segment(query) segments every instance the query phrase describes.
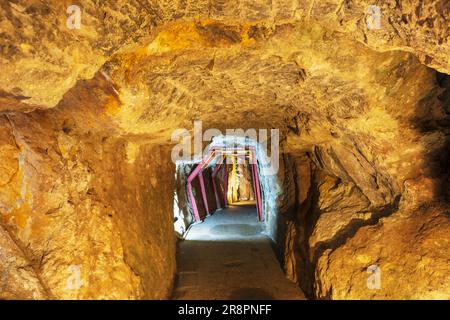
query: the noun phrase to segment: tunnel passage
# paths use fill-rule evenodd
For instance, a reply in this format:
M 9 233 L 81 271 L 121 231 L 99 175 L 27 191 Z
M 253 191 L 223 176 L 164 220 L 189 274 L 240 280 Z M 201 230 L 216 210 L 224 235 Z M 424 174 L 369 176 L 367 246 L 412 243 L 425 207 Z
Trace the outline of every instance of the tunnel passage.
M 237 1 L 155 2 L 129 1 L 125 7 L 119 2 L 84 0 L 83 30 L 67 30 L 65 3 L 53 0 L 42 2 L 0 2 L 2 44 L 0 60 L 0 299 L 163 299 L 171 296 L 176 272 L 176 237 L 173 231 L 175 209 L 177 231 L 182 235 L 194 221 L 183 181 L 194 167 L 171 162 L 172 134 L 178 127 L 192 133 L 195 120 L 202 121 L 205 130 L 278 128 L 280 132 L 280 168 L 272 178 L 260 176 L 264 222 L 254 220 L 272 240 L 284 272 L 311 299 L 449 299 L 449 281 L 449 123 L 448 2 L 438 0 L 380 2 L 382 29 L 370 30 L 364 22 L 367 17 L 366 1 L 353 1 L 351 6 L 338 1 Z M 381 289 L 369 289 L 366 281 L 374 267 L 381 271 Z M 198 179 L 194 179 L 193 186 L 201 217 L 204 209 Z M 270 295 L 252 286 L 236 291 L 234 297 L 249 293 Z M 211 211 L 216 203 L 214 193 L 206 192 Z M 206 190 L 212 190 L 212 181 L 205 179 Z M 224 261 L 229 268 L 236 268 L 237 262 Z M 220 216 L 216 211 L 205 223 Z
M 188 228 L 190 223 L 203 221 L 207 216 L 212 215 L 215 211 L 223 209 L 234 202 L 245 201 L 249 203 L 253 200 L 256 207 L 256 219 L 261 222 L 265 220 L 264 205 L 264 200 L 269 201 L 264 196 L 268 194 L 262 188 L 261 180 L 267 177 L 261 176 L 260 168 L 262 163 L 266 164 L 268 159 L 266 153 L 260 144 L 247 136 L 216 136 L 205 149 L 200 161 L 177 161 L 177 187 L 175 207 L 174 211 L 175 217 L 175 230 L 182 234 Z
M 173 295 L 173 299 L 303 299 L 304 295 L 297 286 L 286 278 L 272 248 L 272 240 L 267 236 L 265 228 L 265 214 L 263 210 L 263 201 L 269 202 L 273 197 L 272 193 L 276 186 L 265 190 L 261 190 L 265 177 L 260 178 L 260 166 L 267 154 L 260 144 L 248 137 L 219 136 L 214 138 L 209 146 L 205 148 L 203 157 L 199 162 L 187 163 L 180 161 L 177 165 L 177 171 L 183 174 L 177 174 L 180 195 L 179 199 L 187 199 L 184 206 L 178 203 L 175 209 L 175 229 L 183 239 L 177 246 L 177 273 Z M 181 207 L 187 207 L 190 219 L 180 215 Z M 185 221 L 185 225 L 178 223 L 178 219 Z
M 209 206 L 203 171 L 206 172 L 207 180 L 211 182 L 209 190 L 213 191 L 215 202 L 215 209 L 220 209 L 227 206 L 230 197 L 232 201 L 236 199 L 240 184 L 236 173 L 236 167 L 238 163 L 250 168 L 251 172 L 251 182 L 256 200 L 257 215 L 260 221 L 264 221 L 264 215 L 263 211 L 259 169 L 257 159 L 257 152 L 255 146 L 235 146 L 231 147 L 225 144 L 219 145 L 212 144 L 211 149 L 207 151 L 202 160 L 192 171 L 187 179 L 187 190 L 189 202 L 193 212 L 194 220 L 197 222 L 204 219 L 206 215 L 213 213 L 214 209 Z M 197 177 L 198 183 L 197 194 L 201 195 L 201 199 L 203 203 L 204 213 L 201 217 L 197 204 L 197 200 L 194 194 L 193 182 Z M 231 175 L 233 179 L 229 179 L 229 171 L 228 166 L 231 162 Z M 212 170 L 205 170 L 213 164 Z
M 203 223 L 193 225 L 187 233 L 184 240 L 178 243 L 177 258 L 177 275 L 172 298 L 177 299 L 296 299 L 305 299 L 299 287 L 286 278 L 272 249 L 271 240 L 264 234 L 262 223 L 255 220 L 256 212 L 255 206 L 247 203 L 234 203 L 210 216 Z

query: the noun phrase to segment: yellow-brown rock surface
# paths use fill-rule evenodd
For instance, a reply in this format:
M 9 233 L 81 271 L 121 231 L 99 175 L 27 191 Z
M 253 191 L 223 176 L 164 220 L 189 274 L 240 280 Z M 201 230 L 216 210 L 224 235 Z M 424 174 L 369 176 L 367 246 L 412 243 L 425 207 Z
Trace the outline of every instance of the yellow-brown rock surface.
M 2 159 L 8 159 L 3 171 L 11 177 L 2 187 L 2 246 L 2 274 L 6 282 L 2 288 L 2 297 L 11 298 L 114 299 L 147 298 L 163 298 L 170 294 L 175 266 L 175 243 L 171 216 L 164 213 L 173 211 L 170 201 L 161 202 L 164 193 L 170 198 L 172 194 L 173 183 L 167 173 L 174 169 L 163 159 L 169 155 L 169 149 L 155 145 L 137 145 L 124 139 L 92 135 L 79 136 L 71 129 L 56 128 L 50 114 L 35 113 L 31 115 L 21 114 L 7 116 L 13 126 L 3 117 L 5 128 L 11 128 L 9 141 L 2 145 Z M 149 163 L 159 163 L 160 167 L 150 167 Z M 162 195 L 154 196 L 156 188 Z M 79 274 L 79 280 L 72 280 Z
M 400 217 L 400 213 L 381 219 L 377 225 L 362 228 L 344 245 L 333 251 L 326 251 L 319 259 L 317 269 L 317 295 L 321 298 L 344 299 L 449 299 L 448 286 L 450 279 L 450 258 L 448 252 L 449 244 L 448 231 L 450 224 L 448 216 L 449 212 L 444 208 L 427 208 L 412 212 L 406 217 Z M 370 274 L 366 269 L 372 265 L 377 265 L 380 270 L 380 288 L 368 290 L 367 281 Z
M 175 270 L 175 237 L 173 231 L 173 202 L 175 167 L 170 160 L 170 134 L 178 127 L 192 128 L 192 120 L 203 120 L 203 128 L 280 128 L 282 140 L 282 164 L 277 178 L 282 188 L 267 223 L 278 222 L 276 240 L 282 248 L 282 260 L 289 277 L 298 282 L 309 297 L 341 299 L 350 298 L 449 298 L 449 126 L 450 100 L 449 11 L 448 1 L 382 1 L 381 30 L 369 30 L 366 25 L 368 1 L 161 1 L 82 1 L 81 30 L 71 30 L 66 27 L 68 1 L 13 1 L 0 3 L 0 191 L 0 270 L 3 281 L 0 298 L 61 298 L 103 299 L 169 298 Z M 382 273 L 382 290 L 368 290 L 366 268 L 379 263 Z M 80 270 L 80 287 L 70 282 Z

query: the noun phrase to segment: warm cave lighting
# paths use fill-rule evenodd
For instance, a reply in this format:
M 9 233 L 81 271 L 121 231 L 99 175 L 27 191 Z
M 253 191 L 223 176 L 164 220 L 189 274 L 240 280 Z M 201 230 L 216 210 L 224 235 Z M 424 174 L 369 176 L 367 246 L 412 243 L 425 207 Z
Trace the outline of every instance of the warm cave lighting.
M 0 2 L 0 300 L 170 300 L 159 313 L 187 319 L 265 317 L 282 318 L 277 313 L 292 307 L 292 312 L 315 306 L 311 300 L 450 300 L 450 2 L 445 0 L 349 1 L 327 0 L 219 0 L 201 1 L 159 0 L 107 1 L 13 0 Z M 294 304 L 276 300 L 296 300 Z

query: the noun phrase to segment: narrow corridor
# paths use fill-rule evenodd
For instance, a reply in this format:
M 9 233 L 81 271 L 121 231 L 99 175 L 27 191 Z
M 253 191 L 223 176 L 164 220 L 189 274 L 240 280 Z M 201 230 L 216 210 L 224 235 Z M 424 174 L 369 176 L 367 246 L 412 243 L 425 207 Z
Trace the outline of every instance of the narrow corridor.
M 262 233 L 262 224 L 257 221 L 256 207 L 249 204 L 238 204 L 217 212 L 202 223 L 194 225 L 189 231 L 186 239 L 178 244 L 177 260 L 178 264 L 177 280 L 173 296 L 174 299 L 305 299 L 299 287 L 286 278 L 272 249 L 270 239 Z

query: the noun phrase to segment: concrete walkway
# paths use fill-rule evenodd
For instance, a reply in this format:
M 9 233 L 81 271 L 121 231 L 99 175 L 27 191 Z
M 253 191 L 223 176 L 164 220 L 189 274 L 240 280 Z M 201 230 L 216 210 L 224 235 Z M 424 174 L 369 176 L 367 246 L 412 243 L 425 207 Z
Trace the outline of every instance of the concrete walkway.
M 173 295 L 174 299 L 305 299 L 299 287 L 286 278 L 272 249 L 270 241 L 265 235 L 261 233 L 262 228 L 261 223 L 257 222 L 256 210 L 254 206 L 244 205 L 230 207 L 224 210 L 218 211 L 203 222 L 192 227 L 189 232 L 186 239 L 178 243 L 177 260 L 178 265 L 177 282 Z

